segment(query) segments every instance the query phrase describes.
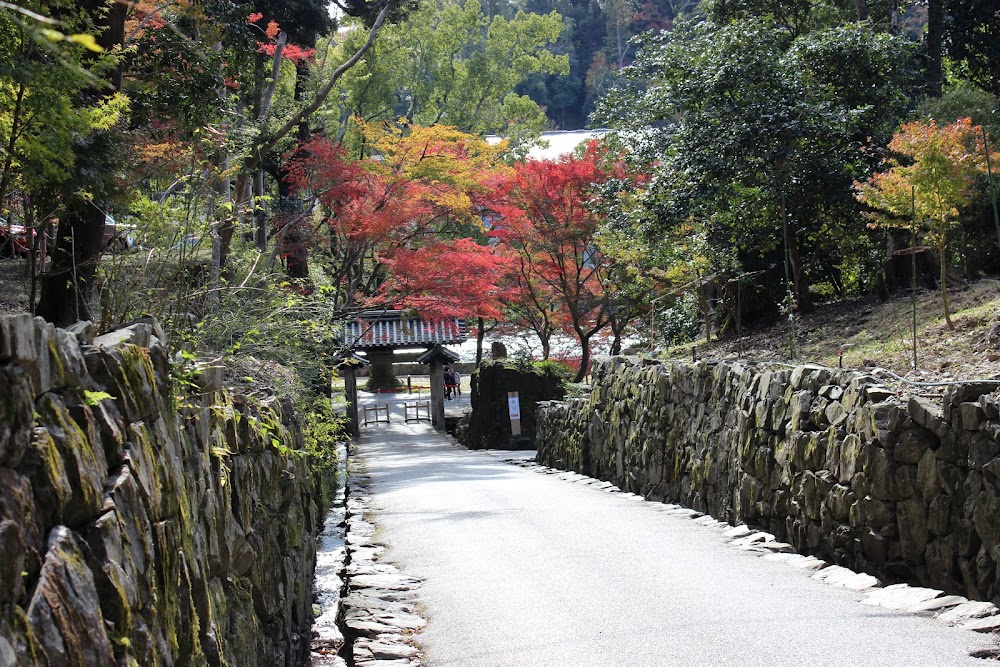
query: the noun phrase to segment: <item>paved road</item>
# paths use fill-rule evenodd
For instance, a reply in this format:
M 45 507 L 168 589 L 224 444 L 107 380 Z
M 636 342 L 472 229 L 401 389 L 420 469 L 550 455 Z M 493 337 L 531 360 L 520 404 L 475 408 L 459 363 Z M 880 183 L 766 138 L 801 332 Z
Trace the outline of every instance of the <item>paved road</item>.
M 402 392 L 376 394 L 362 390 L 358 390 L 358 398 L 359 406 L 389 406 L 390 422 L 404 422 L 404 404 L 418 402 L 423 403 L 429 401 L 429 390 L 414 390 L 412 393 Z M 461 395 L 445 400 L 445 410 L 446 416 L 459 417 L 464 410 L 471 409 L 471 391 L 465 386 Z M 370 424 L 361 426 L 363 430 L 383 427 Z M 421 416 L 428 414 L 421 409 Z
M 861 595 L 811 580 L 807 573 L 729 547 L 718 530 L 697 526 L 688 519 L 666 515 L 652 503 L 639 502 L 506 464 L 483 452 L 466 451 L 422 425 L 409 427 L 395 424 L 366 428 L 358 450 L 371 476 L 375 515 L 389 558 L 405 572 L 426 579 L 418 595 L 429 622 L 420 639 L 428 667 L 605 667 L 786 666 L 915 667 L 985 666 L 992 663 L 967 656 L 970 651 L 995 645 L 991 637 L 952 628 L 932 620 L 860 604 Z

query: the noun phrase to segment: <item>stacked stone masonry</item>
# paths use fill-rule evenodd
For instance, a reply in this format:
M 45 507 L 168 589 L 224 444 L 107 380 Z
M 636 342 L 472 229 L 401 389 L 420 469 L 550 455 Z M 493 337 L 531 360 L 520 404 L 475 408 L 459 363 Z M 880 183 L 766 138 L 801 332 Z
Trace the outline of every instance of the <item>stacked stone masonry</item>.
M 189 379 L 198 385 L 181 396 L 156 324 L 141 324 L 95 339 L 84 324 L 69 332 L 25 316 L 0 320 L 0 666 L 71 666 L 306 665 L 312 616 L 311 580 L 315 563 L 315 534 L 321 523 L 319 491 L 304 457 L 288 453 L 302 445 L 293 410 L 276 400 L 254 403 L 221 390 L 217 372 Z
M 767 531 L 801 551 L 889 581 L 903 581 L 1000 604 L 1000 406 L 996 392 L 1000 381 L 950 385 L 942 398 L 899 397 L 865 373 L 812 366 L 789 367 L 723 362 L 641 364 L 620 356 L 595 364 L 590 397 L 538 405 L 538 462 L 603 479 L 651 499 L 676 502 L 735 524 L 744 522 Z
M 471 449 L 509 448 L 512 442 L 512 434 L 508 398 L 508 392 L 518 392 L 521 411 L 520 425 L 521 435 L 531 444 L 535 435 L 535 405 L 543 401 L 559 400 L 564 397 L 565 391 L 559 378 L 551 368 L 540 368 L 508 363 L 504 360 L 485 360 L 471 377 L 471 413 L 459 425 L 455 435 L 462 444 Z

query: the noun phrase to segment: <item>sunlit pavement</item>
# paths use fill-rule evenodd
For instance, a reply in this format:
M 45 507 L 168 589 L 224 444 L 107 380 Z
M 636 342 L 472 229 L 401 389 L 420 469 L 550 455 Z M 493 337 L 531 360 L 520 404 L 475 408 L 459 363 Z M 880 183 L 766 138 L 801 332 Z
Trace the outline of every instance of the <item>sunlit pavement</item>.
M 729 547 L 721 532 L 663 512 L 664 506 L 518 468 L 484 452 L 467 451 L 426 424 L 395 421 L 363 428 L 357 454 L 369 472 L 379 538 L 388 546 L 387 557 L 408 574 L 425 579 L 419 599 L 429 623 L 419 639 L 429 666 L 651 666 L 734 665 L 855 667 L 984 665 L 967 653 L 995 645 L 991 637 L 953 628 L 929 619 L 860 604 L 860 594 L 822 584 L 803 572 Z
M 388 404 L 390 421 L 404 421 L 404 404 L 423 403 L 430 400 L 430 393 L 427 389 L 421 390 L 394 392 L 373 393 L 358 389 L 358 396 L 359 408 L 375 405 L 381 407 Z M 445 400 L 445 416 L 456 417 L 463 411 L 471 408 L 470 395 L 468 388 L 464 388 L 461 396 L 456 395 L 450 400 Z M 363 409 L 360 414 L 363 429 L 365 429 Z M 368 427 L 376 427 L 373 423 Z

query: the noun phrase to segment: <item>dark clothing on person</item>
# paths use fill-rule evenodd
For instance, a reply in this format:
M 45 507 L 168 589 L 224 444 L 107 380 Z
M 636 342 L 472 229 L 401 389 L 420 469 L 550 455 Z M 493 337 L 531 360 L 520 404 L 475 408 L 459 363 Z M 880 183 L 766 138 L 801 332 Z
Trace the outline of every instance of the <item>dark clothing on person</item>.
M 455 387 L 455 375 L 450 369 L 446 369 L 443 376 L 444 382 L 444 395 L 446 400 L 451 400 Z

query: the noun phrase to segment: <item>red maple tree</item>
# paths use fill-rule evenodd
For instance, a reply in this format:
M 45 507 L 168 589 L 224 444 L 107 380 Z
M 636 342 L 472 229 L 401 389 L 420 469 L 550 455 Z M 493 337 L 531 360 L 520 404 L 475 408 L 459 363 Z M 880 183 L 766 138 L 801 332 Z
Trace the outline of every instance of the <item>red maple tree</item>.
M 502 168 L 499 163 L 499 150 L 472 136 L 448 127 L 374 127 L 358 121 L 359 130 L 373 153 L 372 159 L 353 161 L 325 138 L 315 139 L 293 155 L 287 178 L 301 192 L 312 194 L 319 201 L 323 214 L 319 239 L 335 298 L 347 308 L 412 308 L 431 320 L 463 316 L 497 316 L 496 300 L 506 259 L 472 237 L 486 238 L 472 198 L 483 193 L 485 181 Z
M 580 345 L 581 363 L 576 380 L 581 381 L 588 370 L 592 339 L 609 323 L 609 299 L 604 286 L 609 262 L 595 242 L 603 217 L 592 204 L 595 196 L 594 188 L 611 177 L 620 176 L 618 164 L 601 153 L 596 142 L 592 142 L 581 157 L 564 156 L 558 160 L 532 160 L 516 165 L 513 171 L 493 179 L 494 198 L 490 206 L 499 219 L 492 233 L 514 258 L 516 268 L 508 295 L 508 310 L 512 317 L 538 334 L 547 358 L 550 337 L 558 328 L 571 333 Z

